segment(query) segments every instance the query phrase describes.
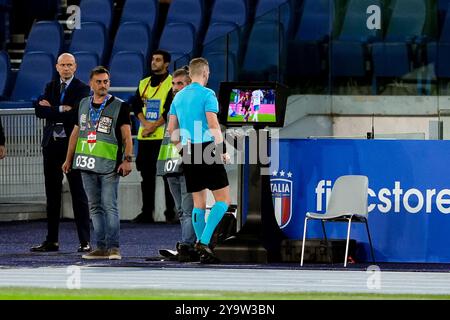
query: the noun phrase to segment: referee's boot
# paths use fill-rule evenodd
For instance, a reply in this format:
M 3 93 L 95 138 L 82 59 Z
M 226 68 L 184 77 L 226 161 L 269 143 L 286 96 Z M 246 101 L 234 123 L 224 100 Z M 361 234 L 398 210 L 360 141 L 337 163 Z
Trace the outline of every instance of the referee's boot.
M 220 261 L 214 254 L 214 253 L 210 247 L 200 242 L 197 242 L 194 247 L 200 255 L 200 263 L 205 264 L 221 263 L 220 262 Z
M 177 243 L 178 261 L 181 262 L 198 262 L 199 260 L 199 254 L 194 248 L 192 245 L 181 243 Z

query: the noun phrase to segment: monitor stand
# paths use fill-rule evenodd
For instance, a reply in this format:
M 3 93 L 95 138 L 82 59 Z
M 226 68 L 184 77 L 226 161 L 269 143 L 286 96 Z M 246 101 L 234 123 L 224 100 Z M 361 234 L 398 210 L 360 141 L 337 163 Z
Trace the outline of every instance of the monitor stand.
M 270 181 L 270 175 L 261 175 L 261 168 L 269 166 L 261 164 L 258 156 L 257 164 L 247 164 L 248 170 L 248 204 L 248 208 L 247 217 L 245 223 L 236 235 L 229 238 L 214 248 L 214 253 L 221 262 L 237 262 L 260 263 L 276 262 L 281 261 L 281 254 L 280 250 L 281 240 L 286 238 L 280 229 L 275 218 Z M 266 141 L 269 141 L 269 131 L 263 130 L 256 135 L 260 139 L 260 134 L 265 135 Z M 243 183 L 242 175 L 245 168 L 241 168 L 240 183 Z M 259 140 L 257 145 L 259 149 Z

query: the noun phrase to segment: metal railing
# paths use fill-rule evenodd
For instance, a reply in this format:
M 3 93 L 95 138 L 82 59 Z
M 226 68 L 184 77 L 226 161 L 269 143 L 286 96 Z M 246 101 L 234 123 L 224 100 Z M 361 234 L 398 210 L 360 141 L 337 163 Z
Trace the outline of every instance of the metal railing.
M 39 119 L 35 116 L 34 109 L 4 109 L 0 110 L 0 115 L 5 132 L 7 153 L 6 158 L 0 161 L 0 203 L 4 203 L 27 200 L 39 200 L 45 197 L 43 166 L 42 154 L 40 146 L 43 134 L 44 120 Z

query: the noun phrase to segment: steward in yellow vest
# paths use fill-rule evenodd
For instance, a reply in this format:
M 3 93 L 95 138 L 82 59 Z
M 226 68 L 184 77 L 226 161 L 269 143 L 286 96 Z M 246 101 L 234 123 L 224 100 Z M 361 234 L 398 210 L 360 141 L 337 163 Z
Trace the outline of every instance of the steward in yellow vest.
M 150 223 L 153 222 L 153 211 L 155 207 L 155 187 L 156 165 L 160 147 L 164 134 L 167 115 L 169 111 L 173 96 L 172 91 L 172 76 L 169 74 L 168 69 L 171 57 L 168 52 L 161 50 L 157 50 L 152 53 L 151 66 L 152 73 L 150 77 L 145 78 L 140 81 L 136 93 L 131 102 L 135 116 L 139 121 L 138 138 L 138 148 L 136 160 L 136 166 L 142 177 L 141 187 L 143 204 L 141 213 L 137 216 L 134 222 Z M 168 208 L 165 213 L 172 214 L 174 206 L 173 199 L 167 184 L 165 182 L 166 208 Z
M 160 82 L 156 87 L 151 86 L 151 76 L 140 81 L 138 88 L 143 105 L 142 110 L 138 117 L 141 123 L 140 124 L 138 134 L 138 140 L 162 140 L 164 136 L 164 127 L 165 121 L 163 116 L 165 103 L 168 92 L 170 92 L 172 87 L 172 77 L 170 74 L 166 74 L 165 79 Z M 146 122 L 150 122 L 153 126 L 156 129 L 152 132 L 145 126 Z

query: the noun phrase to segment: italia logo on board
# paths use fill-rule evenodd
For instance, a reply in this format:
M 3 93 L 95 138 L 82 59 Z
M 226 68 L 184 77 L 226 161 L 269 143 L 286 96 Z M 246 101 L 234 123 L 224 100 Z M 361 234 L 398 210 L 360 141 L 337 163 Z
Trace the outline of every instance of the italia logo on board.
M 280 228 L 284 228 L 290 221 L 292 216 L 292 196 L 293 192 L 292 173 L 282 170 L 280 171 L 273 171 L 271 179 L 271 187 L 274 210 L 276 220 Z

